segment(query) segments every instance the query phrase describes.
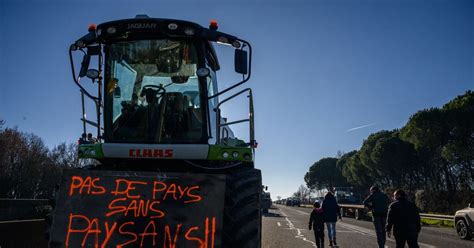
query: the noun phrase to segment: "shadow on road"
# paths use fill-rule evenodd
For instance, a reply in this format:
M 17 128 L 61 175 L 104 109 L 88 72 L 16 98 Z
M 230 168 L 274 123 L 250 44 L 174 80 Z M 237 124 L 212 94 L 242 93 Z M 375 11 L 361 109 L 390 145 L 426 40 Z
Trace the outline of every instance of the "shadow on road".
M 282 218 L 283 216 L 278 213 L 270 212 L 266 213 L 263 213 L 263 217 L 273 217 Z

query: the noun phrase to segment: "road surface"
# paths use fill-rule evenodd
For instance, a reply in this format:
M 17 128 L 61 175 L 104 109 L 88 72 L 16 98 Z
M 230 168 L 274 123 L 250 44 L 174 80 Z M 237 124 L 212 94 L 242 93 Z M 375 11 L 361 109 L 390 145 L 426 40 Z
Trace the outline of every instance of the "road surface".
M 307 208 L 290 207 L 279 205 L 274 205 L 263 218 L 263 223 L 262 244 L 263 248 L 294 248 L 315 247 L 315 242 L 313 231 L 308 230 L 308 220 L 311 209 Z M 346 248 L 362 248 L 377 247 L 376 238 L 373 226 L 370 221 L 359 221 L 349 217 L 345 217 L 342 221 L 337 222 L 337 239 L 338 247 Z M 449 228 L 427 227 L 422 227 L 419 239 L 420 248 L 474 248 L 474 240 L 468 241 L 459 239 L 454 230 Z M 390 248 L 395 247 L 395 242 L 393 238 L 387 240 L 386 247 Z M 325 235 L 325 246 L 328 247 L 327 235 Z

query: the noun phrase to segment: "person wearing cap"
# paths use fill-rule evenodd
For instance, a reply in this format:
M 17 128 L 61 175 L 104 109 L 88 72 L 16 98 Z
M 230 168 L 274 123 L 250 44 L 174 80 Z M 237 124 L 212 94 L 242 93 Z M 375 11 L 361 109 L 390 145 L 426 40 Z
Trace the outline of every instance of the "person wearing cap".
M 420 217 L 418 207 L 413 203 L 407 200 L 405 192 L 402 190 L 396 190 L 394 193 L 394 201 L 389 207 L 387 220 L 386 233 L 389 238 L 393 227 L 393 234 L 395 238 L 397 248 L 401 248 L 405 247 L 406 242 L 410 248 L 419 248 L 417 238 L 418 240 L 418 235 L 421 229 Z
M 374 226 L 376 232 L 378 247 L 383 248 L 385 247 L 386 237 L 385 229 L 389 199 L 387 195 L 381 191 L 379 187 L 373 185 L 370 189 L 370 195 L 365 199 L 363 203 L 365 207 L 372 211 L 372 218 Z
M 320 206 L 319 202 L 315 202 L 313 205 L 314 207 L 313 211 L 311 213 L 309 223 L 309 230 L 313 229 L 315 237 L 316 245 L 317 248 L 323 248 L 324 246 L 324 212 L 322 208 L 320 208 Z

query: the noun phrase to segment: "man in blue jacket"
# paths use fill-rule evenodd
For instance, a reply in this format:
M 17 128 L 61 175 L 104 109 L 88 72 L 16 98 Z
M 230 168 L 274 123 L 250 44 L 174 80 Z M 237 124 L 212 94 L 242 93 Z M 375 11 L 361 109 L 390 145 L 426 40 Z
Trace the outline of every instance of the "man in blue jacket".
M 389 200 L 388 196 L 381 191 L 377 186 L 372 186 L 370 189 L 371 194 L 365 199 L 363 203 L 365 207 L 372 211 L 372 216 L 375 229 L 377 237 L 377 241 L 379 248 L 384 248 L 386 240 L 386 234 L 385 229 Z

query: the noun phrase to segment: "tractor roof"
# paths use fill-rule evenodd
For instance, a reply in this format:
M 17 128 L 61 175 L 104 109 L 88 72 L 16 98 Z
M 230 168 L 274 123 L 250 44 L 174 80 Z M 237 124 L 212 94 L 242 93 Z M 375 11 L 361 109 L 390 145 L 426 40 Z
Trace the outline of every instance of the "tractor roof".
M 182 20 L 155 18 L 151 18 L 139 15 L 138 18 L 117 20 L 103 23 L 97 26 L 97 33 L 99 40 L 105 43 L 109 41 L 143 39 L 167 36 L 170 37 L 188 38 L 200 36 L 203 31 L 210 30 L 192 22 Z

